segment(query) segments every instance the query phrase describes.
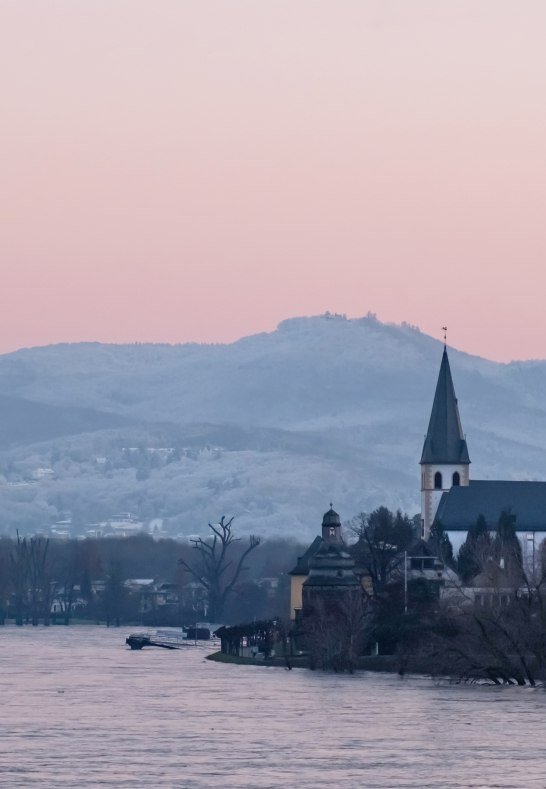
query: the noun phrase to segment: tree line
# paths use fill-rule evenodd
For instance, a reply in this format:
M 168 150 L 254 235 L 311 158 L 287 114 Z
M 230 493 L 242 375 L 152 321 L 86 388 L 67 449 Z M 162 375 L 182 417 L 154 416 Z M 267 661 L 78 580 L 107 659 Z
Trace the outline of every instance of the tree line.
M 233 521 L 222 518 L 219 523 L 208 525 L 211 538 L 195 539 L 189 543 L 168 539 L 154 540 L 146 535 L 124 538 L 56 540 L 41 536 L 8 538 L 0 538 L 0 624 L 11 621 L 17 624 L 67 624 L 79 620 L 117 625 L 125 623 L 140 623 L 152 625 L 174 625 L 193 624 L 196 619 L 229 623 L 268 617 L 288 608 L 289 586 L 288 570 L 303 547 L 289 540 L 271 539 L 265 542 L 265 550 L 256 551 L 261 541 L 254 537 L 246 541 L 235 537 L 232 527 Z M 168 589 L 168 603 L 156 606 L 156 593 L 151 593 L 152 583 L 154 589 Z

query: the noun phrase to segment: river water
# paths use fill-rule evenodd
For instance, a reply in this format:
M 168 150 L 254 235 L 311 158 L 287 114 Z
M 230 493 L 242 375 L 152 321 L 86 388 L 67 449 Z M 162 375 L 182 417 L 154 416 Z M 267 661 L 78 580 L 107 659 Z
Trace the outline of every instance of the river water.
M 0 786 L 15 787 L 294 787 L 302 788 L 373 787 L 546 787 L 546 692 L 541 689 L 466 687 L 435 683 L 428 678 L 403 678 L 370 673 L 342 676 L 300 670 L 219 664 L 204 660 L 207 649 L 129 651 L 123 643 L 128 630 L 76 626 L 69 628 L 0 628 Z

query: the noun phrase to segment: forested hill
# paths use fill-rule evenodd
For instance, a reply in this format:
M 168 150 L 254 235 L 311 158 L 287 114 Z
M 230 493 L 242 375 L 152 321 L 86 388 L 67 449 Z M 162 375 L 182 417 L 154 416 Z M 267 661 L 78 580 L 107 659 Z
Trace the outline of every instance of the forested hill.
M 57 437 L 102 430 L 115 427 L 127 426 L 133 422 L 118 413 L 104 412 L 91 408 L 64 405 L 60 406 L 8 395 L 0 393 L 0 450 L 11 446 L 46 441 Z
M 415 511 L 418 506 L 418 463 L 441 357 L 442 344 L 411 327 L 384 324 L 372 317 L 352 320 L 330 315 L 286 320 L 274 332 L 255 335 L 228 345 L 132 345 L 76 344 L 27 349 L 0 357 L 0 402 L 5 418 L 0 434 L 0 527 L 30 529 L 48 524 L 70 511 L 79 524 L 106 518 L 118 511 L 132 511 L 144 518 L 162 517 L 171 533 L 194 533 L 222 513 L 237 514 L 241 530 L 261 533 L 294 531 L 305 537 L 315 534 L 322 511 L 332 499 L 344 518 L 383 503 Z M 450 358 L 475 478 L 546 478 L 546 361 L 499 364 L 451 350 Z M 43 479 L 24 485 L 41 466 L 52 469 Z M 148 450 L 174 448 L 170 455 Z

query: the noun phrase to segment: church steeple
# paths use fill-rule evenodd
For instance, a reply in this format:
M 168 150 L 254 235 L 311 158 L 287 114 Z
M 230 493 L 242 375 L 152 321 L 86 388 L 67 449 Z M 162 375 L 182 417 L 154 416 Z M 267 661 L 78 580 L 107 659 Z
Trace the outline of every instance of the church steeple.
M 470 460 L 465 437 L 462 429 L 457 400 L 453 383 L 446 346 L 445 344 L 430 419 L 421 457 L 422 531 L 424 539 L 428 537 L 442 495 L 453 486 L 468 485 Z
M 466 442 L 462 429 L 458 407 L 458 403 L 455 393 L 446 346 L 444 348 L 429 425 L 422 452 L 421 464 L 469 464 L 470 460 Z

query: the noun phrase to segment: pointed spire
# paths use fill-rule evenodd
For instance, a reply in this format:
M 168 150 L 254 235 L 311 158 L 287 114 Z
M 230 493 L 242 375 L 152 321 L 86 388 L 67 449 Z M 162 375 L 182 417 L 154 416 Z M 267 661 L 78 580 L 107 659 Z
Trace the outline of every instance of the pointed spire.
M 469 464 L 470 462 L 466 441 L 463 434 L 455 392 L 446 347 L 444 347 L 439 375 L 428 429 L 422 453 L 421 464 Z

